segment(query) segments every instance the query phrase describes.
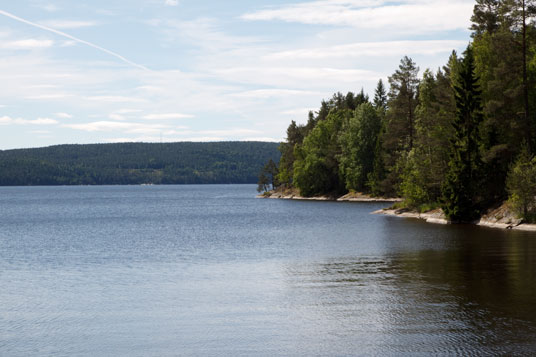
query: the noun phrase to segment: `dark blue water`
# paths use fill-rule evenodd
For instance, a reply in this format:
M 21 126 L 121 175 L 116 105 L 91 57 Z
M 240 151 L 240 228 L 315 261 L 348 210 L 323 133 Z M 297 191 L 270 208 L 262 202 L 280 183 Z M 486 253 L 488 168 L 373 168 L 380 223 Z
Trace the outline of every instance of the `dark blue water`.
M 255 186 L 153 186 L 0 188 L 0 356 L 131 356 L 222 355 L 229 356 L 401 355 L 533 355 L 536 351 L 536 234 L 486 229 L 469 226 L 444 226 L 369 214 L 385 204 L 281 201 L 255 199 Z

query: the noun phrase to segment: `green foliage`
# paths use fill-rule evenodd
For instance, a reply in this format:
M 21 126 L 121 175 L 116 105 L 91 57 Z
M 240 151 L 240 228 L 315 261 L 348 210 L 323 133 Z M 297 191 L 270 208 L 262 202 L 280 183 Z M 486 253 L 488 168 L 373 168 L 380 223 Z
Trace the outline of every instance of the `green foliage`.
M 271 158 L 266 165 L 262 168 L 259 175 L 258 186 L 257 191 L 259 192 L 264 191 L 265 193 L 269 189 L 276 189 L 279 185 L 279 179 L 278 181 L 279 170 L 276 164 Z
M 482 106 L 480 96 L 481 92 L 478 86 L 478 80 L 476 76 L 474 58 L 472 48 L 468 47 L 461 65 L 455 86 L 456 102 L 456 117 L 453 123 L 454 133 L 452 144 L 453 149 L 449 163 L 449 168 L 443 188 L 443 209 L 447 217 L 453 221 L 469 221 L 475 219 L 479 215 L 478 204 L 478 188 L 480 183 L 479 170 L 481 166 L 479 151 L 480 138 L 479 131 L 479 125 L 482 120 Z
M 269 179 L 264 173 L 265 172 L 261 172 L 259 175 L 257 190 L 257 192 L 267 192 L 269 189 L 270 180 Z
M 382 161 L 383 160 L 385 172 L 385 177 L 383 181 L 377 185 L 385 190 L 384 194 L 391 196 L 397 195 L 400 190 L 401 177 L 403 169 L 401 161 L 413 147 L 415 136 L 415 113 L 418 102 L 417 91 L 419 82 L 418 75 L 419 69 L 413 61 L 409 57 L 404 57 L 401 61 L 399 67 L 389 79 L 390 89 L 389 93 L 388 108 L 386 115 L 386 132 L 382 135 L 383 153 Z
M 0 151 L 0 185 L 8 186 L 47 185 L 107 185 L 130 184 L 205 184 L 228 183 L 257 183 L 257 175 L 263 164 L 271 159 L 278 161 L 277 143 L 245 142 L 229 142 L 195 143 L 183 142 L 158 144 L 138 143 L 82 145 L 63 145 L 44 148 Z
M 373 102 L 376 109 L 377 109 L 385 113 L 387 109 L 387 101 L 388 99 L 386 90 L 382 80 L 380 79 L 375 90 L 375 94 Z
M 418 103 L 417 92 L 419 81 L 418 76 L 419 68 L 412 59 L 406 56 L 401 61 L 399 67 L 389 79 L 390 88 L 388 105 L 389 109 L 388 116 L 388 129 L 387 131 L 389 140 L 385 143 L 394 149 L 403 150 L 407 152 L 413 148 L 413 144 L 415 132 L 415 111 Z
M 401 191 L 406 203 L 407 207 L 412 208 L 416 208 L 431 201 L 431 198 L 427 189 L 427 183 L 421 171 L 421 162 L 417 161 L 416 151 L 412 150 L 408 155 L 402 176 Z
M 345 184 L 346 189 L 350 191 L 365 191 L 369 174 L 373 171 L 374 159 L 374 152 L 381 127 L 381 122 L 377 110 L 369 103 L 364 103 L 358 107 L 348 121 L 344 123 L 339 140 L 341 148 L 340 163 L 340 175 Z
M 536 221 L 536 159 L 529 154 L 527 146 L 524 146 L 518 158 L 511 168 L 507 180 L 507 188 L 509 195 L 509 201 L 512 206 L 519 217 L 527 221 L 533 222 Z
M 450 76 L 445 73 L 451 73 L 450 66 L 454 64 L 452 55 L 448 66 L 444 67 L 443 71 L 439 70 L 436 76 L 429 70 L 425 71 L 419 87 L 419 104 L 416 110 L 416 131 L 414 148 L 407 156 L 406 165 L 402 175 L 401 191 L 411 207 L 415 208 L 426 203 L 437 202 L 441 196 L 441 188 L 448 170 L 449 152 L 444 149 L 449 147 L 453 132 L 451 123 L 454 119 L 455 113 L 455 103 Z
M 306 197 L 341 191 L 342 184 L 338 174 L 339 164 L 338 157 L 340 149 L 337 143 L 337 138 L 340 130 L 345 119 L 350 112 L 346 110 L 331 111 L 324 121 L 319 122 L 311 132 L 305 139 L 302 146 L 298 146 L 295 151 L 296 160 L 294 164 L 294 185 L 299 189 L 301 194 Z

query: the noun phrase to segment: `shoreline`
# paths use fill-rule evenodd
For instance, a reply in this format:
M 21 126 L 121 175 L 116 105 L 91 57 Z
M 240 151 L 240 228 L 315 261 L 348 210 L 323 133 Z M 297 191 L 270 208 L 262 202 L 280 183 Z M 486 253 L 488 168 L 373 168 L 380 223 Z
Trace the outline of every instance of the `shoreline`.
M 301 197 L 295 189 L 288 189 L 281 191 L 272 191 L 256 196 L 257 198 L 268 199 L 276 199 L 306 201 L 356 202 L 365 202 L 375 203 L 383 202 L 388 203 L 403 202 L 402 198 L 392 198 L 374 197 L 360 193 L 351 193 L 341 196 L 326 195 L 311 197 Z M 478 220 L 470 224 L 482 227 L 531 232 L 536 232 L 536 224 L 523 223 L 521 219 L 516 218 L 508 208 L 506 203 L 494 209 L 491 209 Z M 407 209 L 402 209 L 385 208 L 370 213 L 373 214 L 424 220 L 426 223 L 437 224 L 451 224 L 444 215 L 441 209 L 421 213 Z
M 536 232 L 536 224 L 521 223 L 521 220 L 508 217 L 494 215 L 495 210 L 483 215 L 481 219 L 470 224 L 482 227 L 501 229 L 523 231 L 532 232 Z M 448 225 L 446 224 L 453 224 L 447 220 L 441 210 L 437 210 L 421 213 L 409 210 L 399 210 L 387 208 L 372 212 L 371 214 L 377 214 L 405 218 L 410 218 L 423 220 L 427 223 Z
M 349 193 L 342 196 L 325 195 L 321 196 L 307 197 L 300 196 L 295 190 L 285 190 L 287 191 L 268 192 L 265 194 L 257 195 L 256 198 L 269 199 L 300 200 L 307 201 L 324 201 L 347 202 L 384 202 L 389 203 L 400 202 L 403 200 L 400 198 L 394 198 L 372 197 L 372 196 L 360 193 Z

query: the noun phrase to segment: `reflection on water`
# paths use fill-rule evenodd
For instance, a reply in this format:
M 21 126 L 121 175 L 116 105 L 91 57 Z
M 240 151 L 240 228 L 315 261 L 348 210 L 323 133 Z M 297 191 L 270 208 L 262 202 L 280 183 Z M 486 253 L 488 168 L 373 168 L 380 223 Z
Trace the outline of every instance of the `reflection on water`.
M 255 186 L 167 186 L 163 187 L 82 187 L 0 188 L 0 356 L 51 355 L 86 355 L 158 356 L 175 355 L 411 355 L 533 355 L 536 347 L 536 234 L 486 229 L 470 226 L 445 226 L 368 214 L 383 205 L 321 202 L 300 202 L 253 199 Z
M 458 353 L 462 355 L 483 354 L 530 355 L 536 351 L 536 320 L 534 276 L 534 262 L 503 254 L 471 262 L 464 261 L 468 253 L 425 251 L 413 254 L 404 254 L 387 257 L 370 257 L 329 261 L 319 264 L 288 266 L 286 272 L 289 286 L 300 299 L 294 311 L 300 311 L 305 317 L 298 314 L 297 319 L 323 322 L 318 330 L 305 330 L 304 340 L 310 341 L 311 334 L 318 335 L 311 341 L 325 341 L 326 336 L 331 336 L 330 348 L 344 346 L 335 353 L 345 353 L 348 347 L 347 342 L 364 354 L 372 354 L 379 351 L 387 353 Z M 331 351 L 321 350 L 322 354 Z

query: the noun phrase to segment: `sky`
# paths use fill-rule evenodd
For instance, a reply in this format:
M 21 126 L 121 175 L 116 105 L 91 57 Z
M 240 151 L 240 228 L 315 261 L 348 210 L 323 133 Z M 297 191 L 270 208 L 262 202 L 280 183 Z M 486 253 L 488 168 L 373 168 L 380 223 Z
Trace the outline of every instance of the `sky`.
M 282 141 L 291 120 L 305 124 L 309 110 L 317 110 L 322 99 L 329 99 L 333 93 L 363 90 L 372 96 L 379 78 L 386 80 L 397 68 L 403 55 L 411 56 L 423 72 L 427 67 L 434 70 L 445 64 L 451 51 L 463 52 L 470 40 L 469 29 L 474 0 L 315 0 L 311 1 L 251 0 L 19 0 L 0 2 L 0 150 L 77 143 L 208 141 L 246 140 Z

